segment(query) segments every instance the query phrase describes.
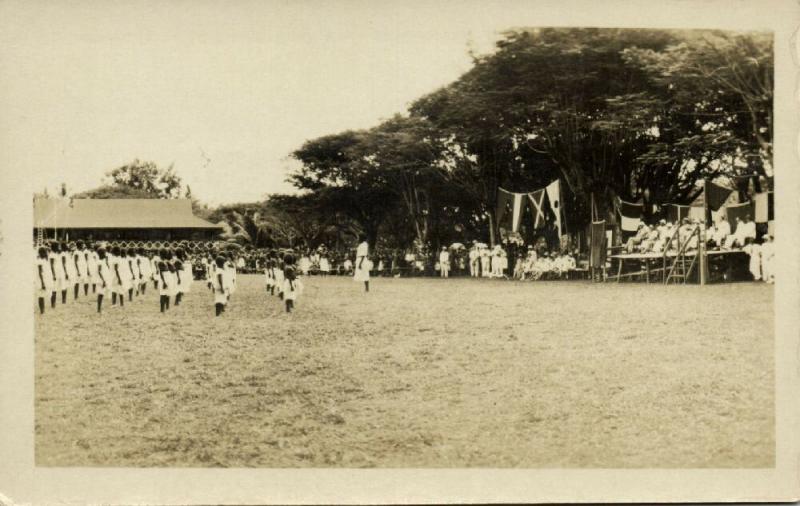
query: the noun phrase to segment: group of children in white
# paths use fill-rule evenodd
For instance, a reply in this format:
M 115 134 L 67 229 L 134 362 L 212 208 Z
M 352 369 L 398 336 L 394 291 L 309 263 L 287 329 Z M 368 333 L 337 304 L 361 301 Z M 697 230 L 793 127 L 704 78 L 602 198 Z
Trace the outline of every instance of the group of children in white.
M 104 300 L 110 299 L 112 304 L 124 308 L 126 297 L 131 303 L 136 295 L 145 295 L 149 282 L 158 291 L 161 313 L 170 309 L 170 302 L 174 297 L 174 304 L 179 306 L 184 294 L 190 292 L 193 279 L 191 262 L 183 249 L 153 251 L 143 248 L 106 247 L 103 243 L 94 248 L 81 241 L 70 243 L 54 241 L 46 245 L 40 245 L 37 249 L 35 282 L 40 313 L 44 313 L 48 298 L 51 308 L 55 309 L 60 291 L 62 304 L 66 304 L 70 289 L 74 299 L 78 299 L 83 287 L 83 295 L 88 297 L 91 286 L 91 293 L 97 295 L 97 313 L 102 312 Z
M 110 298 L 112 305 L 124 308 L 126 296 L 131 303 L 135 296 L 144 295 L 149 282 L 159 292 L 160 312 L 167 312 L 173 299 L 175 306 L 180 305 L 184 294 L 189 293 L 194 279 L 192 263 L 184 248 L 154 250 L 143 248 L 106 247 L 103 243 L 95 247 L 81 241 L 70 243 L 55 241 L 37 247 L 35 285 L 40 314 L 44 314 L 47 301 L 54 310 L 61 294 L 61 304 L 67 304 L 70 290 L 74 301 L 80 297 L 82 286 L 84 296 L 89 297 L 89 290 L 97 296 L 97 312 L 102 313 L 104 299 Z M 291 250 L 280 252 L 273 250 L 268 252 L 264 271 L 267 291 L 270 295 L 277 295 L 285 304 L 286 313 L 290 313 L 303 289 L 300 273 L 296 267 L 296 258 Z M 223 314 L 236 288 L 237 269 L 232 254 L 222 252 L 203 258 L 206 285 L 213 295 L 216 317 Z M 369 272 L 371 265 L 368 259 L 368 244 L 362 236 L 357 251 L 354 280 L 364 282 L 365 290 L 369 292 Z

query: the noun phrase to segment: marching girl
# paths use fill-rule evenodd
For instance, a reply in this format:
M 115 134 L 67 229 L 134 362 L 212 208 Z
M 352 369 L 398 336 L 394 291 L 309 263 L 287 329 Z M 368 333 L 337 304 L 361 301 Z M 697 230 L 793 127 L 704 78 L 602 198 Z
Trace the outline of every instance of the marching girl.
M 100 288 L 97 292 L 97 312 L 101 313 L 104 296 L 110 294 L 115 297 L 113 289 L 111 266 L 111 261 L 106 250 L 101 247 L 96 252 L 97 255 L 96 270 L 93 275 L 97 282 L 94 286 L 99 285 Z
M 92 293 L 96 293 L 97 284 L 100 282 L 98 275 L 99 259 L 96 247 L 88 243 L 85 252 L 85 256 L 87 267 L 87 283 L 90 283 L 92 287 Z
M 174 306 L 179 306 L 183 293 L 183 288 L 182 286 L 184 282 L 183 275 L 183 262 L 181 257 L 182 253 L 182 249 L 175 249 L 169 265 L 168 266 L 173 277 L 173 286 L 172 293 L 174 296 Z
M 274 286 L 278 293 L 279 300 L 284 300 L 284 283 L 285 279 L 284 266 L 285 264 L 284 259 L 280 253 L 276 253 L 274 260 Z
M 214 283 L 214 278 L 212 272 L 215 266 L 216 261 L 212 256 L 208 255 L 203 257 L 202 261 L 204 269 L 204 280 L 209 290 L 213 291 Z
M 228 299 L 225 289 L 225 272 L 224 268 L 225 264 L 225 259 L 221 256 L 217 256 L 213 264 L 209 264 L 208 269 L 209 277 L 214 297 L 215 311 L 215 316 L 218 317 L 224 312 Z
M 80 291 L 81 284 L 84 284 L 84 295 L 88 295 L 88 284 L 87 265 L 85 253 L 85 247 L 83 241 L 77 241 L 74 248 L 71 253 L 71 262 L 74 267 L 75 272 L 74 285 L 74 299 L 77 299 Z
M 125 259 L 130 277 L 130 285 L 128 290 L 129 300 L 130 302 L 135 292 L 138 296 L 138 291 L 139 271 L 136 262 L 136 251 L 132 248 L 128 248 L 125 252 Z
M 184 249 L 180 249 L 180 257 L 182 265 L 181 278 L 181 300 L 184 294 L 190 293 L 192 284 L 194 279 L 193 272 L 193 265 L 190 258 Z
M 50 250 L 48 254 L 48 258 L 53 276 L 53 281 L 51 297 L 51 308 L 55 309 L 58 294 L 62 289 L 62 285 L 64 285 L 64 268 L 61 262 L 60 247 L 59 242 L 55 241 L 51 243 Z
M 274 294 L 274 263 L 272 258 L 268 256 L 265 263 L 265 282 L 266 290 L 268 294 Z
M 130 267 L 127 262 L 125 251 L 118 246 L 114 246 L 111 251 L 112 255 L 110 264 L 112 271 L 113 287 L 114 291 L 112 294 L 112 305 L 115 304 L 115 297 L 120 303 L 120 307 L 124 307 L 125 296 L 130 288 L 131 284 L 131 274 Z
M 173 292 L 173 287 L 174 279 L 171 267 L 171 255 L 168 250 L 162 249 L 158 257 L 155 273 L 160 297 L 160 311 L 163 313 L 170 308 L 170 298 Z
M 285 303 L 286 312 L 290 313 L 294 307 L 294 302 L 297 298 L 302 290 L 302 283 L 299 278 L 297 270 L 295 266 L 295 258 L 290 252 L 284 256 L 283 281 L 283 288 L 282 292 Z
M 139 271 L 139 290 L 143 296 L 146 292 L 147 282 L 152 276 L 150 259 L 148 257 L 149 251 L 144 248 L 139 248 L 137 257 L 136 258 L 137 264 Z
M 36 284 L 38 300 L 38 305 L 40 314 L 44 314 L 45 308 L 45 299 L 52 299 L 54 287 L 55 279 L 51 265 L 47 248 L 43 247 L 39 247 L 37 252 L 36 267 Z
M 65 278 L 66 280 L 66 292 L 73 291 L 75 300 L 77 297 L 77 275 L 75 261 L 75 256 L 76 248 L 75 243 L 64 243 L 64 247 L 62 253 L 64 260 L 64 267 L 66 274 Z
M 230 300 L 231 295 L 235 292 L 235 267 L 233 261 L 233 256 L 230 252 L 226 256 L 226 260 L 224 264 L 224 274 L 223 278 L 225 282 L 224 288 L 227 295 L 227 299 Z
M 70 256 L 67 243 L 63 242 L 59 242 L 59 257 L 58 261 L 61 274 L 61 283 L 60 287 L 62 304 L 66 304 L 67 300 L 67 293 L 72 281 L 70 275 L 71 271 L 69 268 L 69 258 Z
M 159 274 L 158 265 L 161 261 L 160 252 L 157 248 L 150 258 L 150 263 L 151 277 L 153 284 L 154 290 L 159 290 Z
M 365 292 L 369 292 L 369 284 L 371 264 L 368 259 L 368 245 L 365 234 L 359 234 L 359 244 L 356 251 L 356 257 L 354 279 L 355 282 L 364 281 Z

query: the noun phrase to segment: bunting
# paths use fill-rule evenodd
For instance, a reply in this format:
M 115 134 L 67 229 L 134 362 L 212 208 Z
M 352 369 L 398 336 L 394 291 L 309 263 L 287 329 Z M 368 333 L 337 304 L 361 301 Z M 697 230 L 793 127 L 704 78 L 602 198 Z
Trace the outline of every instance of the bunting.
M 710 210 L 717 211 L 727 200 L 733 190 L 721 186 L 706 179 L 704 189 L 704 198 Z
M 563 235 L 563 224 L 561 212 L 562 211 L 560 194 L 561 192 L 560 181 L 556 180 L 544 188 L 532 192 L 522 193 L 510 192 L 502 188 L 498 188 L 497 199 L 496 217 L 498 226 L 503 223 L 507 215 L 511 212 L 511 231 L 518 232 L 522 219 L 529 206 L 532 214 L 534 230 L 545 226 L 547 218 L 545 197 L 549 203 L 549 208 L 552 212 L 559 236 Z
M 528 196 L 532 204 L 531 208 L 534 222 L 534 230 L 543 227 L 545 223 L 544 204 L 544 200 L 546 193 L 544 189 L 529 193 Z

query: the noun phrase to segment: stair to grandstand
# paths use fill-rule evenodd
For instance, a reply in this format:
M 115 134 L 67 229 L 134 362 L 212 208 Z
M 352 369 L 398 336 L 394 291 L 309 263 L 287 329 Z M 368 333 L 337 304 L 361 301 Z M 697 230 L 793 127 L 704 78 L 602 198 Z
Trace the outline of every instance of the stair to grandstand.
M 668 257 L 667 253 L 664 254 L 664 265 L 671 261 L 671 265 L 666 273 L 664 280 L 664 284 L 668 284 L 673 280 L 675 283 L 682 282 L 684 285 L 691 276 L 698 258 L 698 250 L 693 250 L 689 251 L 688 246 L 691 242 L 693 237 L 697 236 L 697 245 L 702 241 L 700 227 L 695 227 L 682 243 L 678 238 L 677 230 L 672 240 L 678 240 L 678 250 L 674 258 Z

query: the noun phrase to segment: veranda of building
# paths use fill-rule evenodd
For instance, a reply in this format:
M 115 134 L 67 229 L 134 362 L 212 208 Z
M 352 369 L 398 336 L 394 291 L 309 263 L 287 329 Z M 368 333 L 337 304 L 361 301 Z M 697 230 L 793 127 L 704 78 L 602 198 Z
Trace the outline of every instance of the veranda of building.
M 190 199 L 68 199 L 38 198 L 34 201 L 34 223 L 33 233 L 34 241 L 55 239 L 71 241 L 81 239 L 95 241 L 135 240 L 140 241 L 209 241 L 217 239 L 224 227 L 214 224 L 194 215 Z

